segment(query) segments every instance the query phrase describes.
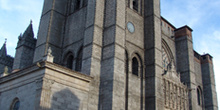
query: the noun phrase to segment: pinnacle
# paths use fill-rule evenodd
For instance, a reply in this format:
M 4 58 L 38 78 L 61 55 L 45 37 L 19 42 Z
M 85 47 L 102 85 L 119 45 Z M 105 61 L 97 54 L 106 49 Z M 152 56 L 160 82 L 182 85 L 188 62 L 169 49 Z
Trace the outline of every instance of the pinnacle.
M 26 39 L 27 38 L 31 39 L 34 38 L 33 28 L 32 24 L 32 20 L 30 20 L 30 24 L 29 25 L 25 31 L 23 35 L 24 38 Z
M 0 50 L 0 57 L 7 56 L 6 44 L 7 40 L 8 39 L 5 39 L 5 43 L 3 45 Z

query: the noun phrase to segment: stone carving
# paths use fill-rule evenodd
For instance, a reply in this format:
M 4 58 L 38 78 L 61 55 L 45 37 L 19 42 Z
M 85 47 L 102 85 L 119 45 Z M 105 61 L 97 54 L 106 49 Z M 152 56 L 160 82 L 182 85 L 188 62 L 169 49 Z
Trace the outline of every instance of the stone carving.
M 167 65 L 167 70 L 162 74 L 163 78 L 163 83 L 164 89 L 163 87 L 164 93 L 164 102 L 165 108 L 169 109 L 182 110 L 187 110 L 188 104 L 188 91 L 187 86 L 186 86 L 182 83 L 181 83 L 179 74 L 176 72 L 176 68 L 174 62 L 174 60 L 170 60 L 172 61 Z
M 5 66 L 3 76 L 7 76 L 9 73 L 8 72 L 8 68 L 9 67 Z
M 52 50 L 50 46 L 47 51 L 47 53 L 44 57 L 44 60 L 49 62 L 53 62 L 54 56 L 52 54 Z

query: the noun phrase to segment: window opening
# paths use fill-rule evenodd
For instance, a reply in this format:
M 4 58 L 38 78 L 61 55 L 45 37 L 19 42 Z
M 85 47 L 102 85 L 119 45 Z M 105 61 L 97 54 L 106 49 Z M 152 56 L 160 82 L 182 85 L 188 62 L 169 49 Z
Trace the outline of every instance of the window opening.
M 19 110 L 20 106 L 20 102 L 18 98 L 16 98 L 13 102 L 11 108 L 11 110 Z
M 70 55 L 67 60 L 67 68 L 72 69 L 73 65 L 73 57 L 74 56 Z
M 138 0 L 133 0 L 133 9 L 137 11 L 138 11 Z
M 133 74 L 138 76 L 138 68 L 139 66 L 138 61 L 136 57 L 135 56 L 132 60 L 132 72 Z
M 81 71 L 82 63 L 82 50 L 80 48 L 80 50 L 77 57 L 76 62 L 76 71 Z
M 80 8 L 80 0 L 76 0 L 75 3 L 75 10 L 81 9 Z
M 198 105 L 201 105 L 201 92 L 199 88 L 197 88 L 197 97 Z

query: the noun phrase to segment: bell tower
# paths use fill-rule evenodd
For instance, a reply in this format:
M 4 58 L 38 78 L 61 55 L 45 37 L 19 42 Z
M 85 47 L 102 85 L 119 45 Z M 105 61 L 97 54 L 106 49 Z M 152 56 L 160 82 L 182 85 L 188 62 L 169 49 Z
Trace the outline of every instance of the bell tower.
M 39 28 L 38 36 L 34 58 L 34 63 L 41 61 L 46 54 L 49 46 L 53 52 L 54 62 L 70 69 L 92 76 L 95 79 L 91 81 L 88 99 L 88 107 L 92 110 L 112 110 L 121 109 L 125 110 L 132 109 L 162 109 L 163 105 L 163 93 L 161 88 L 162 80 L 161 47 L 161 34 L 160 19 L 160 0 L 61 0 L 45 0 Z

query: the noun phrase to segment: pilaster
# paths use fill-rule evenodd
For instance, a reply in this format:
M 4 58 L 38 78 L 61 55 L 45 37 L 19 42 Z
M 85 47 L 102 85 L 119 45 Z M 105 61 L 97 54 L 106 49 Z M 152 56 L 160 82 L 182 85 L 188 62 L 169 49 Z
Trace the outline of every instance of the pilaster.
M 82 72 L 83 73 L 91 76 L 95 79 L 91 81 L 89 90 L 88 107 L 89 110 L 96 110 L 98 109 L 99 101 L 99 95 L 100 75 L 101 62 L 102 46 L 103 31 L 104 15 L 104 7 L 105 1 L 103 0 L 88 0 L 87 10 L 86 19 L 86 23 L 84 37 L 83 45 Z
M 162 77 L 162 60 L 161 43 L 162 45 L 161 38 L 161 32 L 160 9 L 160 0 L 145 0 L 144 3 L 144 26 L 145 35 L 144 33 L 145 39 L 144 38 L 145 46 L 145 83 L 145 109 L 148 110 L 163 110 L 164 108 L 163 91 L 162 86 L 163 82 Z
M 101 69 L 101 76 L 100 91 L 99 104 L 100 110 L 121 110 L 125 109 L 125 67 L 124 69 L 125 61 L 125 30 L 125 16 L 126 0 L 106 0 L 105 7 L 105 16 L 104 21 L 105 21 L 104 25 L 103 42 Z

